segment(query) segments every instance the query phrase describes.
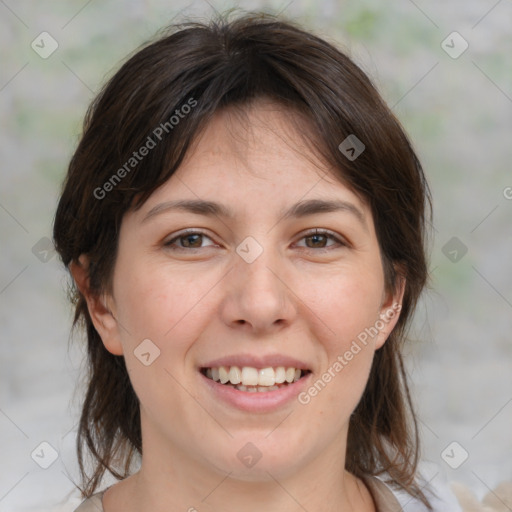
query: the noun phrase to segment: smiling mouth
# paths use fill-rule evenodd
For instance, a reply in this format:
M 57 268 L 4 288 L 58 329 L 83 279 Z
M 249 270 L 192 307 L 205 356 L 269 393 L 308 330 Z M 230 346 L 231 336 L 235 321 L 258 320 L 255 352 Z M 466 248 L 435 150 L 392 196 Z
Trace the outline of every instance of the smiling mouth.
M 269 367 L 260 369 L 252 367 L 220 366 L 221 367 L 201 368 L 200 371 L 204 376 L 220 384 L 245 392 L 265 392 L 278 390 L 294 383 L 308 375 L 312 371 L 288 367 Z

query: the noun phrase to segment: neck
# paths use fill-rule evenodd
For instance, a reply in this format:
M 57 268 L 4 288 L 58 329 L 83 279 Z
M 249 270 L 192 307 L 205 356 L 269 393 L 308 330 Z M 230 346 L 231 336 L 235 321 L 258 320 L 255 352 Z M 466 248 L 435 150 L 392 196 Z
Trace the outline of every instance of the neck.
M 372 498 L 363 483 L 344 470 L 345 442 L 336 447 L 330 446 L 308 463 L 288 471 L 272 470 L 257 470 L 257 465 L 253 466 L 254 473 L 241 475 L 234 472 L 226 473 L 202 461 L 191 460 L 189 455 L 175 446 L 163 458 L 160 441 L 153 438 L 154 442 L 144 445 L 143 461 L 139 471 L 110 490 L 104 501 L 105 512 L 152 510 L 154 512 L 167 512 L 171 510 L 181 510 L 191 512 L 213 512 L 221 510 L 228 512 L 259 512 L 263 510 L 278 510 L 282 512 L 328 512 L 375 511 Z

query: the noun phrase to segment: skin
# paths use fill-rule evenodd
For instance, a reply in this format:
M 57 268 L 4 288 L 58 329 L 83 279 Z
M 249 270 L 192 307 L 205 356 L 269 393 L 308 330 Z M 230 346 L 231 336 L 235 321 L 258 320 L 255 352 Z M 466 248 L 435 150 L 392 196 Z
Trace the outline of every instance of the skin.
M 228 511 L 372 511 L 376 509 L 365 484 L 344 470 L 348 421 L 366 386 L 374 351 L 382 346 L 397 321 L 397 313 L 306 406 L 294 400 L 275 412 L 251 414 L 222 403 L 208 391 L 196 369 L 199 363 L 234 354 L 285 354 L 307 362 L 315 380 L 349 349 L 356 337 L 402 299 L 403 283 L 394 292 L 386 292 L 381 258 L 370 208 L 345 186 L 304 147 L 290 122 L 290 113 L 260 100 L 241 117 L 228 110 L 217 113 L 190 151 L 180 168 L 138 211 L 129 211 L 122 221 L 112 292 L 96 298 L 88 291 L 87 257 L 72 265 L 72 274 L 87 299 L 91 316 L 107 350 L 125 357 L 130 378 L 141 404 L 143 457 L 140 471 L 112 487 L 104 494 L 103 505 L 106 512 L 165 511 L 173 510 Z M 234 219 L 167 210 L 143 220 L 150 210 L 166 200 L 198 199 L 218 201 L 235 211 Z M 352 203 L 364 216 L 363 223 L 350 211 L 319 213 L 302 218 L 283 219 L 279 212 L 300 201 L 311 199 L 339 199 Z M 133 354 L 143 339 L 149 339 L 160 348 L 160 356 L 146 367 Z M 261 245 L 263 252 L 253 263 L 246 263 L 235 249 L 249 235 Z M 237 452 L 250 441 L 263 455 L 256 465 L 249 469 L 238 461 Z M 165 245 L 186 227 L 204 231 L 205 237 L 180 238 L 173 243 L 181 252 Z M 305 231 L 315 228 L 331 230 L 344 244 L 324 236 L 316 239 Z

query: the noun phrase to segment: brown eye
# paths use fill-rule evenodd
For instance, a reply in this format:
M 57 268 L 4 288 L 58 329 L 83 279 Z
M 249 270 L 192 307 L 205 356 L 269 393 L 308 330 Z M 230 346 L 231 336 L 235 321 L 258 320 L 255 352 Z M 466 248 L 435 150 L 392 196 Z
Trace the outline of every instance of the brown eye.
M 205 240 L 211 240 L 208 236 L 201 232 L 193 231 L 189 231 L 181 234 L 164 243 L 164 246 L 172 250 L 200 249 L 208 247 L 202 245 Z
M 310 249 L 325 250 L 329 250 L 337 248 L 341 246 L 347 246 L 348 244 L 335 234 L 329 231 L 323 230 L 314 230 L 313 232 L 307 233 L 300 239 L 306 241 L 305 248 Z M 335 242 L 333 244 L 327 245 L 329 241 Z
M 203 235 L 199 234 L 189 234 L 180 237 L 177 239 L 182 241 L 182 247 L 193 248 L 197 248 L 201 247 L 202 239 Z
M 309 246 L 307 247 L 314 248 L 324 248 L 329 238 L 325 235 L 319 234 L 313 234 L 315 235 L 310 235 L 304 238 L 307 240 L 311 241 L 311 245 L 305 244 Z

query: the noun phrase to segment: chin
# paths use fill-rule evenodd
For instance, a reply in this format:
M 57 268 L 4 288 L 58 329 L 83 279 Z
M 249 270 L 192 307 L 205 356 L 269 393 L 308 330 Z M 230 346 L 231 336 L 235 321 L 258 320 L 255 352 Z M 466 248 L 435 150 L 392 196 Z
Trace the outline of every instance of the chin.
M 210 455 L 209 459 L 211 464 L 223 475 L 230 474 L 230 478 L 248 482 L 260 482 L 283 478 L 297 471 L 300 461 L 297 454 L 303 452 L 303 447 L 296 449 L 280 446 L 278 453 L 275 443 L 270 444 L 263 439 L 250 441 L 251 437 L 247 436 L 244 440 L 233 442 L 229 451 L 231 455 L 224 454 L 218 457 Z

